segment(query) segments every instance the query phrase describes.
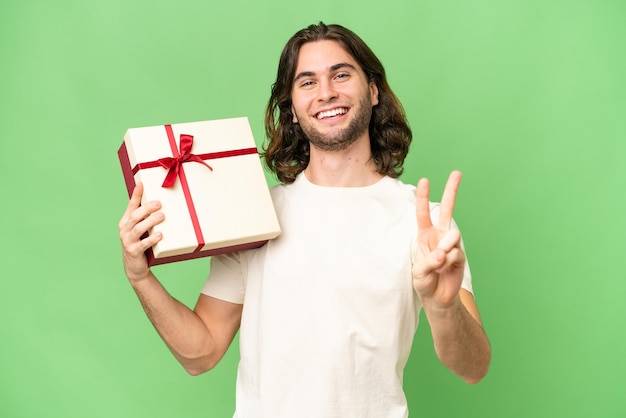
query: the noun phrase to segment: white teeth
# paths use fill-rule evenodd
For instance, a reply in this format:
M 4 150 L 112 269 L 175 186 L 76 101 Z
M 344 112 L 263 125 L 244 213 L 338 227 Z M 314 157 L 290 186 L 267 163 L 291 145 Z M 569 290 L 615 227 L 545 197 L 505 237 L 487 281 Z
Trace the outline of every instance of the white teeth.
M 348 108 L 338 108 L 330 110 L 322 112 L 321 112 L 316 115 L 317 119 L 321 119 L 335 116 L 339 114 L 344 114 L 348 112 Z

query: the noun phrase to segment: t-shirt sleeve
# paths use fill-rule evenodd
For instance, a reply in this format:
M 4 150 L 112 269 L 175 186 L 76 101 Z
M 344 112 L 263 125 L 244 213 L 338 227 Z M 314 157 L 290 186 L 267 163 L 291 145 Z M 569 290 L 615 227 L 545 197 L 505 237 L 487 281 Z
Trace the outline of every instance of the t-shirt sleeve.
M 461 286 L 464 289 L 468 291 L 473 294 L 472 280 L 469 262 L 467 259 L 467 254 L 466 257 L 466 261 L 464 267 L 464 273 L 463 280 Z M 463 240 L 461 238 L 461 248 L 465 251 Z
M 242 260 L 244 258 L 240 252 L 210 257 L 210 273 L 200 293 L 232 303 L 243 304 L 245 293 L 244 274 L 245 266 Z

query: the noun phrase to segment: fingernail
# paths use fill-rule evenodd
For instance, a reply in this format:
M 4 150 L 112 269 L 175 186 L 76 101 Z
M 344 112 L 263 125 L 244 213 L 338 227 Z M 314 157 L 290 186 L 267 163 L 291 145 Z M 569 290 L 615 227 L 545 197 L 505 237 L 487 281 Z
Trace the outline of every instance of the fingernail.
M 160 207 L 160 202 L 158 201 L 152 201 L 151 204 L 154 207 Z

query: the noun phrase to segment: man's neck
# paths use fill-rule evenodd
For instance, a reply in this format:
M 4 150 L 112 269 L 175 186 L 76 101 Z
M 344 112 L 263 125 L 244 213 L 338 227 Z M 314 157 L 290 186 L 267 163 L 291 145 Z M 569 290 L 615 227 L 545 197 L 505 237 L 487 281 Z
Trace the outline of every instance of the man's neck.
M 348 149 L 340 151 L 322 151 L 311 146 L 309 163 L 304 173 L 310 182 L 317 185 L 329 187 L 362 187 L 374 184 L 384 176 L 376 172 L 376 165 L 372 157 L 369 138 L 365 138 L 351 145 Z

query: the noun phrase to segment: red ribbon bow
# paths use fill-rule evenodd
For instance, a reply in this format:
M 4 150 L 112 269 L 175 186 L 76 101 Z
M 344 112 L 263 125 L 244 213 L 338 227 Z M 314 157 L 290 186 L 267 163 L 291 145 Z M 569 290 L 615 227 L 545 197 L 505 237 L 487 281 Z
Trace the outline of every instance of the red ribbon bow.
M 212 167 L 206 163 L 197 155 L 191 153 L 193 142 L 193 135 L 181 134 L 180 137 L 180 155 L 173 157 L 168 157 L 159 159 L 158 162 L 162 167 L 169 170 L 161 187 L 168 188 L 173 187 L 179 174 L 182 164 L 186 162 L 191 162 L 191 161 L 200 163 L 204 165 L 212 171 Z

